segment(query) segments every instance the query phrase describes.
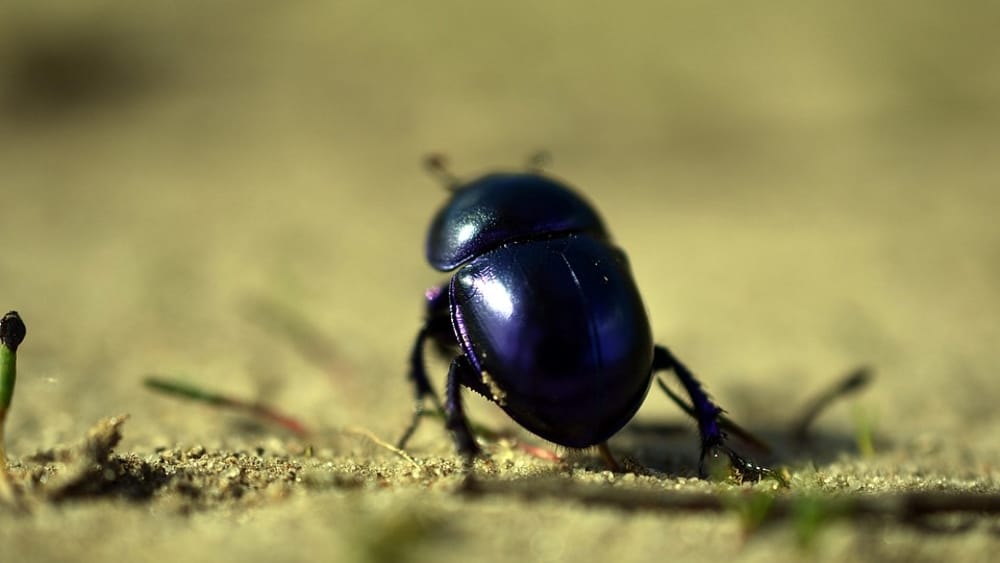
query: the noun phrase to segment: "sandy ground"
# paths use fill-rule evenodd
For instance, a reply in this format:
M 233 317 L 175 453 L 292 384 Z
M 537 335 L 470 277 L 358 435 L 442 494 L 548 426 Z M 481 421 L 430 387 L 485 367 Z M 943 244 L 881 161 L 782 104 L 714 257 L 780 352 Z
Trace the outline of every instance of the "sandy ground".
M 625 3 L 612 12 L 597 2 L 517 2 L 473 9 L 463 2 L 280 4 L 258 2 L 49 4 L 14 1 L 0 10 L 0 308 L 20 310 L 28 328 L 6 441 L 15 476 L 32 501 L 28 515 L 0 509 L 0 558 L 4 561 L 290 561 L 699 560 L 990 560 L 1000 547 L 997 519 L 962 517 L 934 530 L 878 519 L 833 523 L 803 552 L 793 518 L 748 536 L 737 513 L 619 510 L 558 497 L 529 503 L 512 494 L 472 498 L 457 493 L 463 479 L 446 434 L 435 421 L 426 421 L 403 458 L 377 443 L 396 439 L 410 416 L 404 361 L 420 322 L 422 291 L 443 278 L 425 264 L 421 248 L 427 221 L 447 195 L 418 166 L 423 154 L 445 150 L 460 176 L 519 166 L 538 148 L 555 155 L 550 169 L 593 199 L 632 263 L 657 335 L 692 367 L 731 416 L 770 440 L 793 475 L 791 491 L 836 495 L 915 491 L 1000 492 L 998 340 L 1000 71 L 997 6 L 986 1 L 947 6 L 929 2 L 841 3 L 827 8 L 784 1 L 765 9 L 677 2 Z M 535 459 L 505 442 L 488 445 L 493 461 L 477 463 L 475 477 L 495 482 L 535 475 L 612 489 L 746 494 L 750 489 L 697 481 L 694 427 L 655 389 L 632 427 L 610 444 L 649 468 L 651 475 L 611 474 L 593 453 L 568 452 L 562 465 Z M 152 393 L 141 382 L 150 373 L 178 377 L 292 412 L 316 432 L 304 440 L 238 415 Z M 873 367 L 877 379 L 865 394 L 833 406 L 817 423 L 815 441 L 805 449 L 792 446 L 786 431 L 806 399 L 859 364 Z M 126 414 L 119 443 L 74 447 L 103 418 Z M 475 420 L 539 446 L 500 412 L 470 395 Z M 874 454 L 862 456 L 857 435 L 874 430 Z M 432 366 L 443 382 L 446 363 Z

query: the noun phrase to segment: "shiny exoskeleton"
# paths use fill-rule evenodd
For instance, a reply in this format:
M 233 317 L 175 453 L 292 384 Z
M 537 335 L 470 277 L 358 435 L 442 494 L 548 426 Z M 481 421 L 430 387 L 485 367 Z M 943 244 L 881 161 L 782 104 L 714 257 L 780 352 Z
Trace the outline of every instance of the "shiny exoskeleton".
M 441 272 L 454 272 L 449 282 L 427 292 L 427 316 L 414 344 L 409 375 L 416 388 L 417 406 L 413 421 L 400 441 L 402 448 L 420 421 L 425 398 L 442 409 L 459 452 L 470 457 L 480 453 L 464 414 L 460 390 L 463 385 L 497 404 L 524 428 L 549 441 L 575 449 L 603 444 L 633 417 L 647 394 L 655 371 L 672 370 L 690 397 L 701 438 L 700 474 L 705 476 L 707 459 L 726 455 L 739 478 L 754 480 L 767 472 L 728 449 L 720 422 L 721 409 L 711 401 L 693 375 L 667 348 L 653 344 L 649 321 L 625 254 L 614 245 L 600 217 L 586 201 L 562 183 L 538 173 L 494 173 L 465 184 L 455 184 L 451 199 L 437 214 L 430 227 L 426 249 L 428 262 Z M 429 338 L 442 351 L 453 355 L 447 379 L 443 406 L 431 387 L 424 364 L 423 349 Z

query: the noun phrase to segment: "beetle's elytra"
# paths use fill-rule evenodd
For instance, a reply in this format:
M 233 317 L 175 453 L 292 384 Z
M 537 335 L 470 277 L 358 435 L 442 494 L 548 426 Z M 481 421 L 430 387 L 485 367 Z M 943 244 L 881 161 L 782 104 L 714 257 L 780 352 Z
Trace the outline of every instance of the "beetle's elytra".
M 466 422 L 460 390 L 464 385 L 497 404 L 525 429 L 558 445 L 579 448 L 602 444 L 631 419 L 646 397 L 655 371 L 672 370 L 690 396 L 701 439 L 700 475 L 705 476 L 707 458 L 727 455 L 735 473 L 742 479 L 756 480 L 768 471 L 740 457 L 725 445 L 726 436 L 719 424 L 721 410 L 709 398 L 691 372 L 664 346 L 654 345 L 647 315 L 624 252 L 615 246 L 599 215 L 587 201 L 561 182 L 536 172 L 488 174 L 465 184 L 454 182 L 452 196 L 431 222 L 426 249 L 428 262 L 439 271 L 452 272 L 451 280 L 428 293 L 426 318 L 412 350 L 409 375 L 416 389 L 417 410 L 399 445 L 403 447 L 419 422 L 425 398 L 442 408 L 459 453 L 472 457 L 480 452 Z M 432 388 L 424 365 L 423 348 L 428 339 L 453 356 L 446 382 L 443 407 Z

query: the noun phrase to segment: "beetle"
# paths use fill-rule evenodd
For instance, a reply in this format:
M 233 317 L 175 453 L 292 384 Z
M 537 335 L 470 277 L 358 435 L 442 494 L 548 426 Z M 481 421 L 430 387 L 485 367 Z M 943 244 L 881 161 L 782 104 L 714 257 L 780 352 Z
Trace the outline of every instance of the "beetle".
M 402 450 L 417 427 L 428 399 L 442 412 L 458 452 L 470 460 L 481 453 L 464 414 L 461 387 L 466 387 L 495 403 L 524 428 L 542 438 L 568 448 L 602 447 L 606 453 L 606 441 L 628 423 L 643 403 L 656 372 L 672 370 L 691 399 L 690 408 L 663 386 L 697 421 L 700 438 L 699 476 L 706 477 L 714 463 L 725 461 L 740 480 L 755 480 L 772 473 L 733 451 L 726 443 L 728 422 L 689 369 L 667 347 L 654 344 L 647 314 L 625 253 L 615 245 L 597 210 L 569 186 L 535 168 L 522 172 L 497 172 L 463 183 L 446 171 L 441 159 L 433 157 L 427 162 L 432 170 L 445 178 L 453 194 L 432 220 L 426 240 L 426 258 L 433 268 L 452 275 L 447 282 L 426 292 L 426 315 L 409 357 L 409 378 L 415 390 L 416 404 L 413 417 L 398 444 Z M 427 341 L 452 358 L 445 385 L 444 405 L 431 386 L 423 356 Z

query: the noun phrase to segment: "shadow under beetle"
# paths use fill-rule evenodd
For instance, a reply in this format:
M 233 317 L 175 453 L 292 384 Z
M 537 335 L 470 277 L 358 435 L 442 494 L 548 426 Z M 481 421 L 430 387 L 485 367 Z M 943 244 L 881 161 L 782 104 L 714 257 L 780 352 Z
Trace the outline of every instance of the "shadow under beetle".
M 689 369 L 664 346 L 654 345 L 647 315 L 624 252 L 615 246 L 596 210 L 567 186 L 536 171 L 489 174 L 464 184 L 448 174 L 440 161 L 431 159 L 428 164 L 449 182 L 453 195 L 431 222 L 426 245 L 427 259 L 436 270 L 454 273 L 448 282 L 427 292 L 427 317 L 417 336 L 410 358 L 409 373 L 417 398 L 414 417 L 399 443 L 402 449 L 421 419 L 426 398 L 442 411 L 459 453 L 470 459 L 480 453 L 465 416 L 460 390 L 463 385 L 495 403 L 524 428 L 547 440 L 573 449 L 602 445 L 632 418 L 648 393 L 655 371 L 671 370 L 690 396 L 701 439 L 699 473 L 703 478 L 722 455 L 728 457 L 730 467 L 741 480 L 756 480 L 771 473 L 728 448 L 720 408 L 713 403 Z M 446 382 L 444 407 L 430 385 L 424 362 L 425 341 L 431 340 L 440 352 L 453 356 Z

